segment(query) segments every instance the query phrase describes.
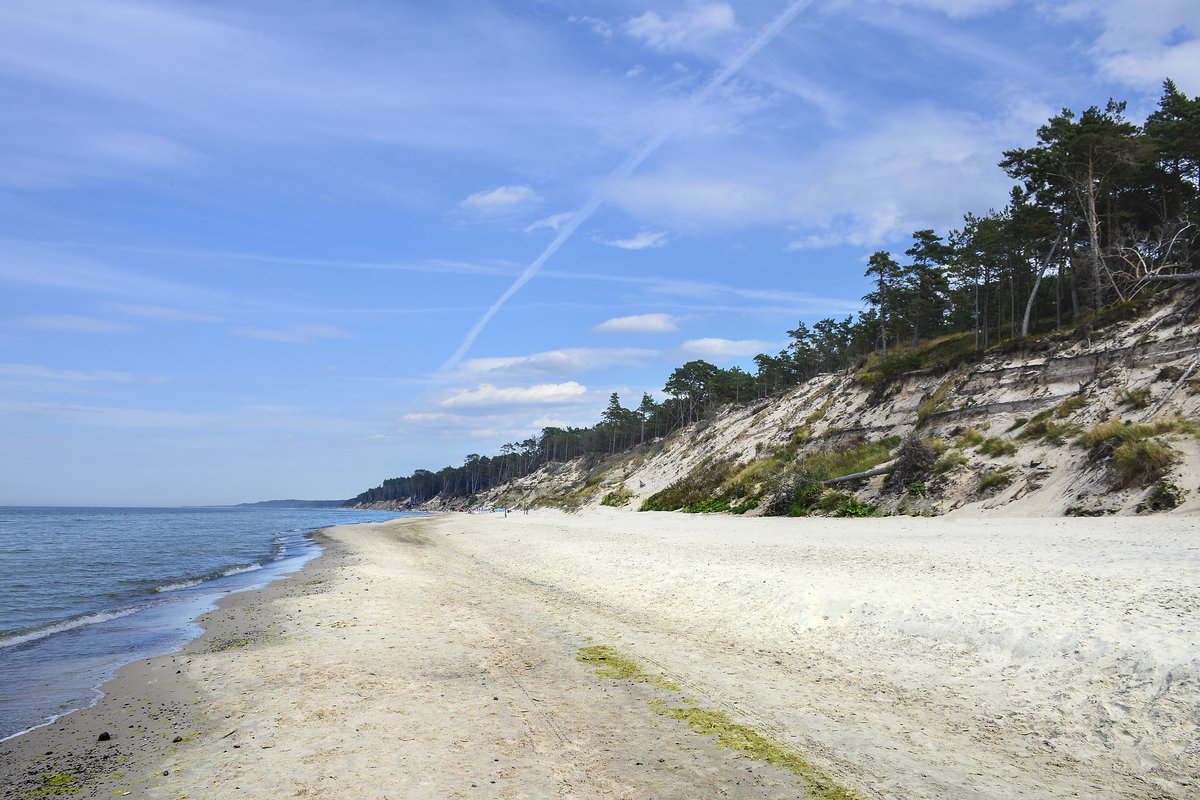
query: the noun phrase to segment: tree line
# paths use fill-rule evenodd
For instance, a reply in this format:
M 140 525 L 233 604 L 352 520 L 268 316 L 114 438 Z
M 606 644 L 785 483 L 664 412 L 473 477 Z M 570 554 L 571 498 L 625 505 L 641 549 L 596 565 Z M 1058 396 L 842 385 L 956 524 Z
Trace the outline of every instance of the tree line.
M 1197 250 L 1200 209 L 1200 97 L 1189 98 L 1168 79 L 1156 109 L 1141 126 L 1125 118 L 1126 104 L 1112 101 L 1077 114 L 1066 108 L 1038 129 L 1034 146 L 1005 151 L 998 165 L 1015 181 L 1005 208 L 964 215 L 961 227 L 940 234 L 932 229 L 916 230 L 902 260 L 883 250 L 870 255 L 864 276 L 871 280 L 863 311 L 840 320 L 828 318 L 787 331 L 788 343 L 777 355 L 758 354 L 755 373 L 694 360 L 674 369 L 663 388 L 666 399 L 658 403 L 646 392 L 635 409 L 626 409 L 616 392 L 594 427 L 544 428 L 538 436 L 503 446 L 496 456 L 468 455 L 462 465 L 390 479 L 349 503 L 404 500 L 421 503 L 440 495 L 467 497 L 531 473 L 548 463 L 619 452 L 703 419 L 725 404 L 747 402 L 787 390 L 819 374 L 845 369 L 874 351 L 883 357 L 924 340 L 949 334 L 973 334 L 976 351 L 1005 340 L 1080 324 L 1113 305 L 1133 299 L 1161 281 L 1200 280 L 1200 255 Z

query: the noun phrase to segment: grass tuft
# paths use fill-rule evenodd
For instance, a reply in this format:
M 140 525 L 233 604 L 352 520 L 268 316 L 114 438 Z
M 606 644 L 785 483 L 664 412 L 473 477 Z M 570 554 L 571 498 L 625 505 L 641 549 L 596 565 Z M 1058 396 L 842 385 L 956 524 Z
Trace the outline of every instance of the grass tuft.
M 1180 454 L 1168 444 L 1158 439 L 1142 439 L 1121 444 L 1112 453 L 1112 469 L 1117 487 L 1145 486 L 1165 476 L 1180 459 Z
M 979 449 L 981 453 L 993 456 L 1004 456 L 1013 454 L 1017 451 L 1017 447 L 1012 441 L 995 437 L 988 437 L 979 444 Z
M 1013 469 L 1013 465 L 1008 465 L 991 471 L 985 474 L 981 477 L 978 491 L 981 493 L 996 491 L 1010 484 L 1014 477 L 1011 473 Z
M 968 462 L 969 458 L 958 449 L 952 449 L 945 452 L 939 460 L 934 465 L 933 470 L 936 475 L 941 475 L 951 470 Z

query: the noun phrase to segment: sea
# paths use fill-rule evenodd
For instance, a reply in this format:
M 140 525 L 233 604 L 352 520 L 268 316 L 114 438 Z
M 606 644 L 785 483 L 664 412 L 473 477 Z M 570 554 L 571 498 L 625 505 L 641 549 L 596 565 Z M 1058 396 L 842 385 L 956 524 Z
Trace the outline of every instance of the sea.
M 7 740 L 96 702 L 101 695 L 99 688 L 124 664 L 177 651 L 203 631 L 195 621 L 229 593 L 258 588 L 295 571 L 320 553 L 320 546 L 307 535 L 324 527 L 392 519 L 405 513 L 332 509 L 198 508 L 86 508 L 0 507 L 0 741 Z

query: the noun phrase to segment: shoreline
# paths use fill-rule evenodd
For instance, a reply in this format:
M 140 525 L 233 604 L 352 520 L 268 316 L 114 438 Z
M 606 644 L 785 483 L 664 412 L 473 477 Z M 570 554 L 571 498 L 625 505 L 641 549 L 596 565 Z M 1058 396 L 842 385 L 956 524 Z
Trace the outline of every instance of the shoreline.
M 331 525 L 392 518 L 394 513 L 291 510 L 154 509 L 118 514 L 90 509 L 5 509 L 0 521 L 4 568 L 0 575 L 0 744 L 95 703 L 99 688 L 127 664 L 179 650 L 203 631 L 194 621 L 231 593 L 263 586 L 280 575 L 295 572 L 321 551 L 308 534 Z
M 1200 527 L 1195 520 L 945 520 L 803 521 L 606 512 L 575 516 L 537 510 L 532 515 L 420 517 L 329 529 L 322 555 L 288 578 L 237 596 L 200 620 L 206 632 L 178 654 L 129 665 L 95 708 L 67 716 L 25 750 L 29 764 L 5 765 L 27 791 L 80 767 L 98 773 L 82 796 L 201 797 L 287 796 L 521 798 L 798 797 L 797 775 L 718 744 L 688 724 L 710 709 L 765 736 L 863 798 L 1185 798 L 1194 794 L 1200 747 L 1192 735 L 1200 718 L 1200 652 L 1192 638 L 1200 623 Z M 629 658 L 653 681 L 612 680 L 577 659 L 599 647 Z
M 92 705 L 65 713 L 56 719 L 0 743 L 0 800 L 61 795 L 106 797 L 132 793 L 145 782 L 132 777 L 137 774 L 154 775 L 153 769 L 206 724 L 203 713 L 196 710 L 202 694 L 182 676 L 181 666 L 189 656 L 218 649 L 225 643 L 238 639 L 250 641 L 255 633 L 235 618 L 238 611 L 260 608 L 308 571 L 318 572 L 326 555 L 341 544 L 324 536 L 322 528 L 306 535 L 320 548 L 316 556 L 307 560 L 295 571 L 278 575 L 264 586 L 232 592 L 216 601 L 215 608 L 191 620 L 203 630 L 175 651 L 147 659 L 138 659 L 117 669 L 113 677 L 96 688 L 101 695 Z

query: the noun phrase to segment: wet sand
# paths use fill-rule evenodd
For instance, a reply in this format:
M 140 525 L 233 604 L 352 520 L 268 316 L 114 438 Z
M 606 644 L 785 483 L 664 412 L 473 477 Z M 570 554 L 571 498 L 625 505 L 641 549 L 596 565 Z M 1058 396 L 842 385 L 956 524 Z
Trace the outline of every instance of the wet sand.
M 180 653 L 126 667 L 98 705 L 0 746 L 0 780 L 6 800 L 58 787 L 80 789 L 75 797 L 132 797 L 585 798 L 803 797 L 796 774 L 728 748 L 662 710 L 717 709 L 807 760 L 836 782 L 864 798 L 1014 797 L 1181 798 L 1200 795 L 1200 648 L 1200 532 L 1194 518 L 1142 520 L 775 520 L 664 514 L 534 514 L 420 518 L 331 529 L 325 555 L 291 578 L 229 599 L 202 621 L 207 633 Z M 675 685 L 604 678 L 576 658 L 583 647 L 610 646 Z

